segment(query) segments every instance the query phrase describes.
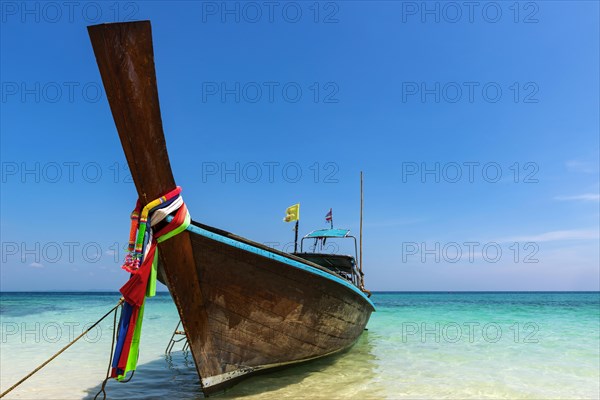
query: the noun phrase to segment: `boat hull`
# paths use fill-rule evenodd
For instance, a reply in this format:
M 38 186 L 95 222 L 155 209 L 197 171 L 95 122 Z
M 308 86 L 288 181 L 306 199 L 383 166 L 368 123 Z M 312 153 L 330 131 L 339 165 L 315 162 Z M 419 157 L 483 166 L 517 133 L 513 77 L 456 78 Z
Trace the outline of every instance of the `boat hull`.
M 190 230 L 198 277 L 208 322 L 200 332 L 186 332 L 199 371 L 204 392 L 209 394 L 227 387 L 249 375 L 272 368 L 278 368 L 330 355 L 345 350 L 354 344 L 363 331 L 374 308 L 371 302 L 355 287 L 343 283 L 343 279 L 292 256 L 270 250 L 253 242 L 237 240 L 193 225 Z

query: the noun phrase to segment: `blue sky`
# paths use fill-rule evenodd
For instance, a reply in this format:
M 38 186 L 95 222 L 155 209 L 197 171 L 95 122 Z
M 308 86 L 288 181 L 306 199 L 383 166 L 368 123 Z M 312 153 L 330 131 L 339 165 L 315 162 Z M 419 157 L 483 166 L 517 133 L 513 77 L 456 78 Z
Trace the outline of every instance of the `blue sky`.
M 335 225 L 358 233 L 360 170 L 365 173 L 364 267 L 367 285 L 371 290 L 599 290 L 599 3 L 593 2 L 482 2 L 471 10 L 460 3 L 416 2 L 279 2 L 270 7 L 267 3 L 155 2 L 80 2 L 69 8 L 62 3 L 2 2 L 1 59 L 1 290 L 65 290 L 118 289 L 128 276 L 120 268 L 136 191 L 127 176 L 126 166 L 85 27 L 99 22 L 148 19 L 152 20 L 157 75 L 164 127 L 174 174 L 194 219 L 285 250 L 293 238 L 292 225 L 281 222 L 286 206 L 301 202 L 300 234 L 325 226 L 324 215 L 332 206 Z

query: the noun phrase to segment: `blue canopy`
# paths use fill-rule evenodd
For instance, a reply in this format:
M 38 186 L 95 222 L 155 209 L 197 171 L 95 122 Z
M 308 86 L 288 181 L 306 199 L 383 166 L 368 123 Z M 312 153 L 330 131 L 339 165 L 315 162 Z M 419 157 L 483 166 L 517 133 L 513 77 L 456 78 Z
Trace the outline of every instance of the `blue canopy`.
M 323 229 L 319 230 L 316 230 L 306 235 L 305 238 L 342 238 L 347 237 L 350 231 L 346 229 Z

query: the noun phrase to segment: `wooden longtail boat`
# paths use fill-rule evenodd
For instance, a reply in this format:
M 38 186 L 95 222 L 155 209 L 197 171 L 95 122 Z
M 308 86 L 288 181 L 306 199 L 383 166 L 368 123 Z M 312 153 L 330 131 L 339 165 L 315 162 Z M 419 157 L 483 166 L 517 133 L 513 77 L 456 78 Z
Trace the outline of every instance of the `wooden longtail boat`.
M 354 344 L 363 331 L 374 308 L 362 283 L 362 273 L 350 278 L 318 264 L 318 258 L 281 252 L 222 230 L 193 222 L 184 232 L 159 244 L 159 275 L 168 287 L 178 310 L 204 393 L 210 394 L 256 372 L 298 363 L 343 351 Z M 156 80 L 150 21 L 89 26 L 88 30 L 111 110 L 141 203 L 146 204 L 177 187 L 170 167 L 162 126 Z

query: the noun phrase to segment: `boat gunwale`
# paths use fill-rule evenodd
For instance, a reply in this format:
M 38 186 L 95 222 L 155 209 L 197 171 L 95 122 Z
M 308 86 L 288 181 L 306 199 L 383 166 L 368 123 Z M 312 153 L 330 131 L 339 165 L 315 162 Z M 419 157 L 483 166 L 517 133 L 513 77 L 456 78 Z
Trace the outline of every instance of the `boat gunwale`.
M 319 265 L 292 254 L 286 253 L 276 249 L 270 248 L 264 245 L 236 235 L 226 231 L 203 224 L 192 220 L 187 230 L 193 233 L 255 254 L 278 261 L 290 266 L 325 278 L 350 289 L 357 294 L 371 306 L 372 311 L 376 311 L 374 304 L 363 291 L 344 278 L 333 272 Z M 167 221 L 171 220 L 174 217 L 168 216 Z

